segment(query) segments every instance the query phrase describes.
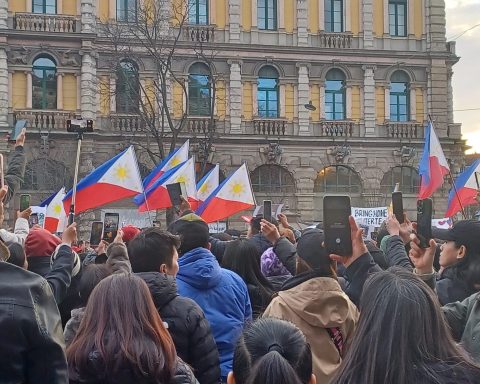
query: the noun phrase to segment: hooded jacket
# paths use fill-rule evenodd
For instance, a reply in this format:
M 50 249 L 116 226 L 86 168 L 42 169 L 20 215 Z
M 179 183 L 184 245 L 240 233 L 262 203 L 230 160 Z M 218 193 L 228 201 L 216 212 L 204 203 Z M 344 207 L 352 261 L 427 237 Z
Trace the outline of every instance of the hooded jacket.
M 18 218 L 15 222 L 14 232 L 12 233 L 4 229 L 0 229 L 0 237 L 3 242 L 8 244 L 12 243 L 16 243 L 20 244 L 24 246 L 26 238 L 29 232 L 29 225 L 28 220 L 22 218 Z
M 221 268 L 213 254 L 205 248 L 196 248 L 179 257 L 179 272 L 177 276 L 178 293 L 194 300 L 203 310 L 212 330 L 219 351 L 222 378 L 224 379 L 232 369 L 233 352 L 237 341 L 243 330 L 245 323 L 252 320 L 252 310 L 247 288 L 243 280 L 234 272 Z
M 293 287 L 287 290 L 280 291 L 264 312 L 263 317 L 273 317 L 283 319 L 294 323 L 304 334 L 311 346 L 313 362 L 313 373 L 317 376 L 317 383 L 329 383 L 342 361 L 342 357 L 327 330 L 329 328 L 339 328 L 343 338 L 344 347 L 353 334 L 359 315 L 357 308 L 349 299 L 335 279 L 327 277 L 315 277 L 302 282 L 304 274 L 299 274 L 286 283 Z M 295 286 L 295 282 L 301 283 Z

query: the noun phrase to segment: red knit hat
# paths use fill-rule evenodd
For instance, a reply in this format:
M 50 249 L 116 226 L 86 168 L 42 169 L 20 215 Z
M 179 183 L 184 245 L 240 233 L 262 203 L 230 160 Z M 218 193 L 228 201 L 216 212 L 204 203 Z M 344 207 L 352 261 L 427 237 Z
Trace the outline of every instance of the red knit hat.
M 140 229 L 132 225 L 128 225 L 121 228 L 123 232 L 123 236 L 122 238 L 125 243 L 127 243 L 129 242 L 141 232 Z
M 59 238 L 53 235 L 48 231 L 44 229 L 40 228 L 36 228 L 31 230 L 27 236 L 25 242 L 25 249 L 26 257 L 34 257 L 51 256 L 57 247 L 61 242 Z

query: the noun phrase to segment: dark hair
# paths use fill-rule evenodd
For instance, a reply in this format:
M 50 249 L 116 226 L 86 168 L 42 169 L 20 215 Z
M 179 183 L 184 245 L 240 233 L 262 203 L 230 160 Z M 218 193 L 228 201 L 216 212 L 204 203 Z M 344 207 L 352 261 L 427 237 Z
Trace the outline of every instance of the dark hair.
M 373 274 L 365 283 L 360 303 L 360 316 L 356 331 L 342 364 L 333 382 L 362 384 L 379 383 L 399 384 L 404 383 L 442 383 L 442 372 L 431 363 L 451 364 L 452 368 L 461 370 L 472 369 L 480 376 L 480 371 L 457 347 L 444 320 L 438 300 L 433 291 L 422 281 L 410 272 L 398 267 L 393 267 L 388 270 Z
M 229 241 L 233 239 L 231 235 L 227 233 L 223 232 L 224 233 L 214 233 L 210 234 L 210 236 L 219 240 L 224 241 Z
M 126 365 L 136 378 L 148 377 L 152 382 L 168 383 L 173 376 L 177 362 L 175 347 L 170 335 L 165 328 L 157 311 L 146 283 L 140 278 L 132 274 L 116 274 L 103 279 L 93 291 L 87 304 L 84 316 L 81 322 L 77 333 L 67 350 L 67 359 L 70 371 L 76 372 L 82 380 L 94 379 L 99 381 L 105 377 L 120 375 Z M 91 361 L 92 354 L 98 356 L 98 364 L 93 365 L 101 371 L 93 371 Z
M 260 233 L 261 229 L 261 220 L 263 219 L 263 215 L 259 214 L 251 219 L 250 224 L 251 229 L 251 233 L 254 234 Z M 278 229 L 279 225 L 278 221 L 274 218 L 272 217 L 270 222 L 276 226 Z
M 7 260 L 8 263 L 15 265 L 22 268 L 25 266 L 26 256 L 24 249 L 21 244 L 15 243 L 11 243 L 8 247 L 10 253 L 10 257 Z
M 188 214 L 174 222 L 168 227 L 169 232 L 179 236 L 181 244 L 178 250 L 179 255 L 182 255 L 196 248 L 206 248 L 209 243 L 209 225 L 199 218 L 191 220 L 187 218 Z
M 450 272 L 456 279 L 461 280 L 466 282 L 471 294 L 477 291 L 473 285 L 480 283 L 480 277 L 475 273 L 478 271 L 480 262 L 480 250 L 476 249 L 470 249 L 465 247 L 466 251 L 465 256 L 458 261 L 454 264 L 445 268 L 445 270 L 449 270 Z M 458 250 L 461 246 L 461 244 L 455 242 L 455 246 Z
M 111 270 L 107 265 L 103 264 L 88 264 L 83 270 L 80 279 L 78 287 L 79 294 L 82 306 L 86 306 L 91 293 L 101 280 L 107 277 L 111 274 Z
M 312 356 L 310 347 L 303 333 L 293 324 L 283 320 L 272 318 L 262 318 L 251 324 L 243 333 L 236 345 L 233 358 L 233 372 L 236 384 L 262 384 L 266 383 L 287 384 L 306 384 L 310 382 L 312 373 Z
M 152 227 L 144 230 L 129 242 L 128 247 L 128 252 L 133 272 L 137 273 L 142 272 L 159 272 L 161 264 L 165 264 L 170 267 L 172 265 L 174 249 L 179 247 L 180 241 L 178 237 L 156 227 Z
M 236 273 L 244 280 L 246 284 L 250 284 L 260 289 L 265 307 L 269 304 L 274 290 L 272 286 L 265 276 L 262 273 L 260 267 L 260 255 L 258 249 L 252 241 L 244 238 L 240 238 L 230 242 L 227 245 L 222 260 L 222 267 L 226 268 Z

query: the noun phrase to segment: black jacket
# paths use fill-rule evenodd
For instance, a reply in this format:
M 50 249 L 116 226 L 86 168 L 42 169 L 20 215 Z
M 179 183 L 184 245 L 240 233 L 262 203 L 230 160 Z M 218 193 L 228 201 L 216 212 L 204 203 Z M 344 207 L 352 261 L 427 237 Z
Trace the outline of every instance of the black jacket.
M 26 158 L 23 146 L 18 146 L 11 152 L 8 160 L 7 169 L 5 176 L 5 182 L 8 187 L 8 191 L 4 201 L 5 205 L 12 198 L 17 190 L 20 189 L 20 186 L 24 179 L 24 176 L 26 164 Z
M 168 329 L 175 344 L 178 356 L 191 366 L 196 377 L 201 384 L 220 383 L 220 366 L 218 350 L 209 325 L 202 310 L 193 300 L 178 295 L 174 277 L 155 272 L 137 274 L 147 283 L 158 311 L 163 321 L 168 324 Z
M 258 286 L 251 284 L 247 284 L 247 287 L 249 295 L 252 308 L 252 316 L 254 320 L 260 317 L 263 313 L 269 304 L 272 299 L 273 291 L 271 296 Z
M 0 262 L 0 382 L 5 383 L 40 384 L 68 384 L 68 374 L 60 316 L 52 291 L 47 281 L 38 275 L 8 263 Z
M 260 256 L 269 248 L 272 247 L 272 243 L 267 239 L 260 233 L 256 233 L 258 234 L 253 235 L 249 240 L 253 242 L 256 247 L 258 251 Z

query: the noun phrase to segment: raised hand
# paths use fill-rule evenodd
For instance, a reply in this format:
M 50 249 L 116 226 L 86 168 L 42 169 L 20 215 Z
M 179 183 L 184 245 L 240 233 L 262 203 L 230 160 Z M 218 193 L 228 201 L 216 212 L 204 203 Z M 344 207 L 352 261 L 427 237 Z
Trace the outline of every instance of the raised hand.
M 341 263 L 346 267 L 350 266 L 350 265 L 364 254 L 368 252 L 368 250 L 364 242 L 363 237 L 363 229 L 359 228 L 353 216 L 349 216 L 349 222 L 351 231 L 352 247 L 352 255 L 344 256 L 334 254 L 330 254 L 331 259 Z
M 429 274 L 434 271 L 433 266 L 436 249 L 436 243 L 434 239 L 430 239 L 428 248 L 421 248 L 419 238 L 415 234 L 411 234 L 410 237 L 411 240 L 410 245 L 409 257 L 416 269 L 417 274 Z

